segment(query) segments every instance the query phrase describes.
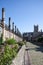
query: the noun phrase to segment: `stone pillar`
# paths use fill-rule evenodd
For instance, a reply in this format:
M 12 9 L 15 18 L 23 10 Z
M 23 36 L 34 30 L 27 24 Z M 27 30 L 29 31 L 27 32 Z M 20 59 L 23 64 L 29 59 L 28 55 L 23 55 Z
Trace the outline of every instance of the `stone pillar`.
M 12 31 L 14 34 L 14 21 L 12 24 Z
M 14 21 L 12 24 L 12 29 L 13 37 L 14 39 Z
M 2 22 L 1 20 L 2 28 L 2 32 L 3 42 L 5 39 L 5 29 L 4 25 L 5 17 L 5 11 L 3 7 L 2 9 Z
M 11 21 L 11 18 L 9 16 L 9 39 L 11 37 L 10 33 L 11 31 L 10 32 L 11 28 L 11 23 L 10 25 Z
M 10 32 L 11 24 L 10 26 L 11 18 L 9 16 L 9 30 Z
M 2 27 L 4 27 L 4 25 L 5 13 L 4 8 L 2 8 Z
M 15 34 L 16 32 L 16 25 L 15 27 Z

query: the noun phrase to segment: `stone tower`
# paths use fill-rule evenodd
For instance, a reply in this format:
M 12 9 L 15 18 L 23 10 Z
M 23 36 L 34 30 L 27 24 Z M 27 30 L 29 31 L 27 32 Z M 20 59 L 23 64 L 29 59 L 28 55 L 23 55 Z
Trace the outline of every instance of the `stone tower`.
M 34 25 L 34 32 L 38 32 L 38 25 Z

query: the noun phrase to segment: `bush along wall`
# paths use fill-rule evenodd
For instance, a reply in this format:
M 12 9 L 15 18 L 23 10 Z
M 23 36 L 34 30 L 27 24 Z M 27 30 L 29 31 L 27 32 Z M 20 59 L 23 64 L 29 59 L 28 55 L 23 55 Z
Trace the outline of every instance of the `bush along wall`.
M 17 52 L 18 48 L 14 48 L 17 46 L 15 44 L 15 47 L 11 48 L 10 47 L 8 44 L 5 46 L 4 53 L 0 55 L 0 65 L 10 65 L 11 64 L 11 60 L 17 55 Z
M 5 43 L 11 45 L 12 44 L 16 44 L 17 43 L 15 39 L 14 41 L 13 37 L 12 39 L 9 39 L 5 41 Z
M 20 47 L 25 44 L 23 43 L 25 42 L 18 42 L 17 44 L 16 40 L 12 39 L 7 40 L 5 42 L 6 44 L 4 48 L 4 52 L 0 55 L 0 65 L 10 65 L 12 63 L 12 59 L 15 58 L 16 54 L 17 55 L 19 47 Z

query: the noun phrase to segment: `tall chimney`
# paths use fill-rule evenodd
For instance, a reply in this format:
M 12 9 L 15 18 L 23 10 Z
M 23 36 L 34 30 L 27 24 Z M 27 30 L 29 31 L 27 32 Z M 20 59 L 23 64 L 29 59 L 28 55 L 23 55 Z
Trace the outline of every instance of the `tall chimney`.
M 12 24 L 12 31 L 14 34 L 14 21 Z
M 10 26 L 11 18 L 9 16 L 9 30 L 10 32 L 11 24 Z
M 2 8 L 2 23 L 3 27 L 4 25 L 5 13 L 4 8 Z

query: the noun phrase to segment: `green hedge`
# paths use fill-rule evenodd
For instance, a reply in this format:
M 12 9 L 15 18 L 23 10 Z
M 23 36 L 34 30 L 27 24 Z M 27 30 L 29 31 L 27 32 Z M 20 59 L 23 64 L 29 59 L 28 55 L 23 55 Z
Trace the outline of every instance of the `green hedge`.
M 15 39 L 14 41 L 13 37 L 12 39 L 9 39 L 5 41 L 7 44 L 16 44 L 17 43 Z
M 0 55 L 0 65 L 10 65 L 13 58 L 16 56 L 17 53 L 17 50 L 18 50 L 17 44 L 14 46 L 14 48 L 10 48 L 8 44 L 5 46 L 5 50 L 4 53 Z M 16 48 L 16 49 L 15 49 Z

